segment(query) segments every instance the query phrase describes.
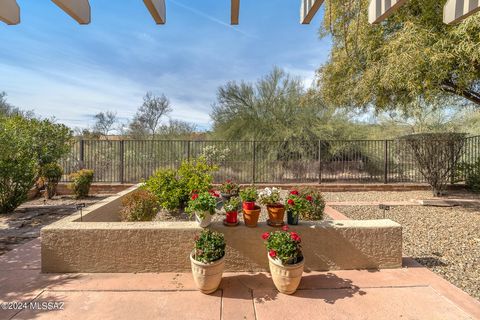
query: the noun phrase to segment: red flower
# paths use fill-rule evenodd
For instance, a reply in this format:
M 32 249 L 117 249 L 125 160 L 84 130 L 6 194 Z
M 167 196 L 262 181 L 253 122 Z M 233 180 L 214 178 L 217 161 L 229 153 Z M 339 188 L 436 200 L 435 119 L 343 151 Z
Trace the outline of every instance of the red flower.
M 288 231 L 289 229 L 290 228 L 286 225 L 282 227 L 283 232 L 284 231 Z
M 263 240 L 267 240 L 269 238 L 270 234 L 267 232 L 263 233 L 262 236 Z
M 300 242 L 301 240 L 300 236 L 295 232 L 291 232 L 290 234 L 292 239 L 293 240 L 297 242 Z
M 293 190 L 289 193 L 292 195 L 299 195 L 299 192 L 297 190 Z
M 227 178 L 226 183 L 231 183 L 233 181 L 229 179 L 228 180 Z
M 219 197 L 221 196 L 216 192 L 214 192 L 213 195 L 214 196 L 218 198 Z
M 198 194 L 193 194 L 191 198 L 192 200 L 196 200 L 198 198 Z
M 293 199 L 290 199 L 287 201 L 288 205 L 292 205 L 291 206 L 295 205 L 295 203 Z
M 312 196 L 308 195 L 307 194 L 306 199 L 307 201 L 312 202 L 313 200 Z
M 270 250 L 269 252 L 269 256 L 273 258 L 275 258 L 277 254 L 275 250 Z

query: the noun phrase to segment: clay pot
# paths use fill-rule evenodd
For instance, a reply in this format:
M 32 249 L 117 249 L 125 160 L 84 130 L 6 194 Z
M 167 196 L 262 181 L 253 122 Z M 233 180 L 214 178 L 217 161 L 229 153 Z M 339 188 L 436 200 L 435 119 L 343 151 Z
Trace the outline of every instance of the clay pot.
M 238 219 L 238 213 L 237 211 L 233 211 L 231 212 L 226 212 L 226 222 L 232 224 L 233 224 L 237 223 Z
M 299 221 L 299 214 L 294 215 L 291 211 L 287 211 L 287 223 L 290 225 L 298 225 Z
M 190 258 L 193 278 L 198 288 L 202 293 L 209 294 L 215 292 L 218 288 L 221 282 L 225 263 L 225 256 L 218 260 L 211 263 L 203 263 L 195 260 L 193 256 L 193 250 L 190 256 Z
M 246 210 L 255 210 L 256 204 L 255 206 L 255 202 L 243 202 L 243 209 Z
M 201 217 L 199 213 L 195 213 L 195 219 L 199 227 L 200 226 L 201 228 L 205 228 L 207 227 L 211 224 L 212 220 L 212 215 L 210 214 L 211 213 L 207 211 L 202 213 L 203 218 Z
M 285 206 L 280 204 L 278 205 L 271 205 L 267 206 L 268 216 L 269 214 L 269 219 L 271 223 L 277 223 L 279 224 L 283 222 L 284 221 L 285 207 Z
M 300 283 L 302 277 L 304 266 L 304 257 L 299 263 L 288 265 L 283 265 L 280 260 L 273 259 L 267 254 L 269 261 L 269 265 L 272 279 L 278 291 L 285 294 L 293 294 L 297 289 Z
M 256 227 L 258 222 L 259 217 L 261 210 L 262 209 L 258 206 L 255 206 L 253 210 L 249 210 L 245 209 L 243 210 L 243 214 L 245 225 L 248 227 Z

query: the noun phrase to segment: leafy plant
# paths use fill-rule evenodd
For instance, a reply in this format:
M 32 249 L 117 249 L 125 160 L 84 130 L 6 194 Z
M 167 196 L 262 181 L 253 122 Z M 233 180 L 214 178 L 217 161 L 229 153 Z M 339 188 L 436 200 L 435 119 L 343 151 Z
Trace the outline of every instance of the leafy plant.
M 263 190 L 259 192 L 258 196 L 259 200 L 260 203 L 267 206 L 275 206 L 280 204 L 281 200 L 280 190 L 277 187 L 269 188 L 268 187 Z
M 285 203 L 287 212 L 289 212 L 295 216 L 297 216 L 303 214 L 303 213 L 308 211 L 312 211 L 312 207 L 313 198 L 309 196 L 308 199 L 302 196 L 297 190 L 292 190 L 294 191 L 291 191 L 287 198 Z
M 158 211 L 158 200 L 153 194 L 148 191 L 143 189 L 139 189 L 126 196 L 122 201 L 123 207 L 120 214 L 122 221 L 149 221 L 153 220 L 156 215 Z
M 203 230 L 200 235 L 195 238 L 195 243 L 193 253 L 193 258 L 197 261 L 204 263 L 210 263 L 218 260 L 224 257 L 226 244 L 225 243 L 224 235 L 218 232 L 207 230 Z
M 70 178 L 72 182 L 69 185 L 69 187 L 73 192 L 76 198 L 83 198 L 88 196 L 91 185 L 93 181 L 94 174 L 94 170 L 83 169 L 78 171 L 71 174 Z
M 178 209 L 184 205 L 188 200 L 189 195 L 184 189 L 177 177 L 176 171 L 171 169 L 164 169 L 158 170 L 145 182 L 145 188 L 153 194 L 155 195 L 161 208 L 172 210 Z
M 254 202 L 256 201 L 258 197 L 258 193 L 257 189 L 253 186 L 250 186 L 240 191 L 240 196 L 243 202 Z
M 233 197 L 231 198 L 223 204 L 223 209 L 224 207 L 225 212 L 232 212 L 237 211 L 240 204 L 240 198 L 238 197 Z
M 46 190 L 45 197 L 50 200 L 56 193 L 56 189 L 59 182 L 63 174 L 63 170 L 61 166 L 56 163 L 49 163 L 41 167 L 39 174 L 44 183 Z
M 218 199 L 218 194 L 208 192 L 204 192 L 199 194 L 195 193 L 192 195 L 188 203 L 188 205 L 185 211 L 192 216 L 195 212 L 200 218 L 204 218 L 205 212 L 209 212 L 210 214 L 214 214 Z
M 229 179 L 227 179 L 220 187 L 219 189 L 222 194 L 229 195 L 238 195 L 239 193 L 240 188 L 238 184 Z
M 290 232 L 287 226 L 284 226 L 281 231 L 275 231 L 271 233 L 266 232 L 261 236 L 265 240 L 265 244 L 269 255 L 272 259 L 276 259 L 280 261 L 284 265 L 290 264 L 294 264 L 300 262 L 303 258 L 301 247 L 301 239 L 299 235 L 295 232 Z
M 311 205 L 309 205 L 305 211 L 300 212 L 300 216 L 302 220 L 321 220 L 323 219 L 326 202 L 322 194 L 313 188 L 305 187 L 299 190 L 300 195 L 308 201 L 309 201 Z
M 184 194 L 189 195 L 195 192 L 197 193 L 205 191 L 210 190 L 212 186 L 213 178 L 212 173 L 218 169 L 216 166 L 209 165 L 203 156 L 189 161 L 182 162 L 177 174 L 180 184 L 184 190 Z
M 465 183 L 468 189 L 476 193 L 480 193 L 480 157 L 473 163 L 468 163 L 464 162 L 460 163 L 457 169 L 457 176 L 460 175 L 465 177 Z

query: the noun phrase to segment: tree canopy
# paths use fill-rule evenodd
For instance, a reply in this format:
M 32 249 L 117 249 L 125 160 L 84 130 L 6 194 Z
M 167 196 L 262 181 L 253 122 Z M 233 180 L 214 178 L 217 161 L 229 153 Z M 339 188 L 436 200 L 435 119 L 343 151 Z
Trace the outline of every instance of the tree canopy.
M 324 23 L 320 31 L 321 37 L 331 37 L 333 44 L 329 59 L 318 71 L 321 94 L 327 103 L 338 106 L 359 107 L 373 106 L 378 110 L 401 108 L 407 110 L 421 98 L 427 103 L 448 99 L 445 103 L 460 103 L 464 99 L 452 100 L 452 98 L 464 98 L 480 107 L 480 14 L 476 14 L 466 19 L 460 24 L 452 26 L 444 24 L 442 20 L 442 11 L 446 0 L 411 0 L 385 21 L 377 25 L 369 25 L 368 20 L 368 0 L 331 0 L 326 3 Z

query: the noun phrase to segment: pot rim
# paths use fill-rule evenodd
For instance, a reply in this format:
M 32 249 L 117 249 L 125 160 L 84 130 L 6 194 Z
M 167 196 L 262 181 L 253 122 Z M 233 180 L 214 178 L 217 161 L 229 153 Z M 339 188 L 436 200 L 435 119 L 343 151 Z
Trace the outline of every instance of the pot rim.
M 190 260 L 197 265 L 207 267 L 212 267 L 222 263 L 224 261 L 226 254 L 226 253 L 224 254 L 222 258 L 219 259 L 209 263 L 205 263 L 195 260 L 194 256 L 193 258 L 194 249 L 193 249 L 190 254 Z
M 267 252 L 267 256 L 269 260 L 270 261 L 277 266 L 287 269 L 295 269 L 299 267 L 304 265 L 305 261 L 305 257 L 301 257 L 304 258 L 299 262 L 295 264 L 291 264 L 287 265 L 282 264 L 280 260 L 271 258 Z
M 248 211 L 249 212 L 254 212 L 258 211 L 259 212 L 261 211 L 261 207 L 257 205 L 254 207 L 256 208 L 251 210 L 247 209 L 243 209 L 244 212 Z
M 273 204 L 265 206 L 268 208 L 285 208 L 285 205 L 281 203 L 276 203 L 278 204 Z

